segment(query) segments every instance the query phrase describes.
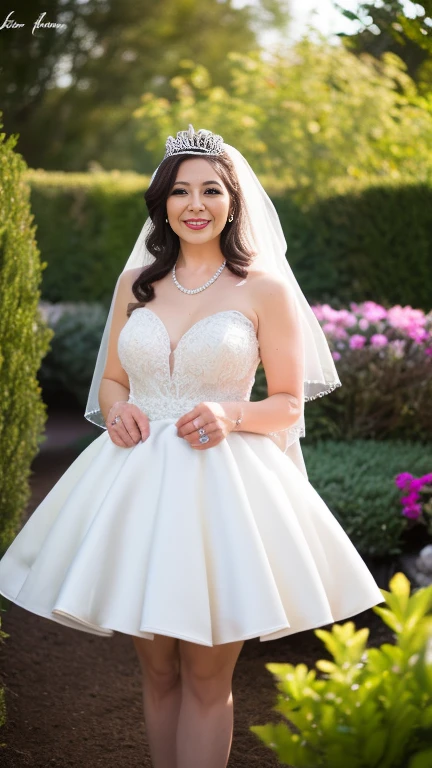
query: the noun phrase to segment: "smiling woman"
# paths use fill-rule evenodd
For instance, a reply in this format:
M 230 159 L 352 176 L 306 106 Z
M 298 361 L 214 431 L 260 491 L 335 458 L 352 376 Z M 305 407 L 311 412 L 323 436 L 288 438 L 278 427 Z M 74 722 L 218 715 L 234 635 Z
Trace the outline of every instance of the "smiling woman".
M 109 638 L 117 631 L 131 635 L 143 672 L 144 717 L 154 768 L 225 768 L 230 751 L 233 725 L 232 674 L 245 639 L 268 641 L 346 618 L 384 601 L 380 590 L 353 544 L 308 480 L 299 443 L 304 430 L 304 400 L 326 394 L 340 384 L 325 336 L 285 260 L 286 245 L 275 209 L 244 157 L 215 133 L 190 129 L 167 138 L 166 154 L 145 195 L 150 215 L 116 286 L 95 369 L 85 416 L 106 429 L 76 460 L 34 512 L 0 562 L 0 592 L 24 608 L 76 629 Z M 249 401 L 259 361 L 265 369 L 269 396 L 258 402 Z M 206 219 L 206 226 L 192 229 L 187 220 Z

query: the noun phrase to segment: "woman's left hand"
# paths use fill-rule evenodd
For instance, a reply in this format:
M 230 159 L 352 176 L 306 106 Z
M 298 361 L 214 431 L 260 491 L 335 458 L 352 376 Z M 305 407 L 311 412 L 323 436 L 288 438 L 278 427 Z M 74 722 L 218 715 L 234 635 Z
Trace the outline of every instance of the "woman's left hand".
M 222 403 L 218 402 L 201 402 L 190 411 L 182 416 L 175 424 L 178 430 L 178 436 L 183 437 L 194 448 L 201 450 L 213 447 L 222 441 L 235 427 L 235 422 L 229 416 Z M 200 435 L 199 428 L 204 428 L 209 440 L 203 444 L 199 442 Z

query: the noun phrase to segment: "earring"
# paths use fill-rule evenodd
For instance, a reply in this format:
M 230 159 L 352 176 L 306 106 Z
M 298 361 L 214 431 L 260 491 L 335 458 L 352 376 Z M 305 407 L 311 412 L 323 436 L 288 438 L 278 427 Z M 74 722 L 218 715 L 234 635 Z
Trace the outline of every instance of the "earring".
M 228 219 L 229 222 L 232 222 L 234 218 L 233 214 L 231 213 L 230 217 Z
M 168 218 L 165 219 L 166 223 L 168 223 Z

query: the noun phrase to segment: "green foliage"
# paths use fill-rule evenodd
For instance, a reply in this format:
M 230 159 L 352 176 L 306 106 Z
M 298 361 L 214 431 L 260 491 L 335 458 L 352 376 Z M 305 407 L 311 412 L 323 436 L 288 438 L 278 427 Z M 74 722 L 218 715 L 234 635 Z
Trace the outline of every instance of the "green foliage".
M 386 53 L 379 62 L 369 56 L 356 57 L 343 47 L 334 46 L 323 38 L 318 43 L 305 38 L 287 50 L 285 44 L 265 56 L 260 51 L 247 54 L 232 52 L 227 55 L 231 66 L 231 82 L 227 88 L 213 83 L 210 73 L 203 65 L 188 61 L 182 63 L 182 70 L 170 82 L 176 92 L 174 99 L 160 98 L 150 90 L 143 93 L 141 106 L 133 113 L 140 124 L 140 135 L 147 149 L 155 153 L 155 162 L 159 160 L 165 137 L 191 122 L 197 127 L 209 127 L 241 150 L 258 173 L 270 174 L 287 186 L 325 189 L 329 179 L 339 175 L 357 178 L 380 175 L 398 178 L 408 174 L 420 181 L 428 178 L 432 170 L 432 101 L 425 95 L 420 98 L 415 84 L 406 73 L 403 62 L 394 54 Z
M 22 513 L 30 495 L 28 479 L 32 460 L 37 451 L 39 438 L 46 419 L 45 407 L 41 399 L 41 391 L 36 376 L 42 357 L 46 353 L 52 333 L 43 322 L 38 311 L 39 287 L 44 264 L 40 265 L 29 201 L 30 190 L 23 178 L 25 164 L 21 156 L 13 151 L 17 140 L 14 135 L 6 139 L 5 133 L 0 133 L 0 304 L 2 309 L 0 319 L 0 552 L 6 548 L 17 531 Z
M 198 0 L 109 0 L 87 0 L 83 2 L 67 0 L 32 0 L 31 4 L 20 2 L 13 18 L 25 24 L 25 28 L 4 31 L 0 53 L 0 71 L 6 74 L 0 82 L 0 100 L 7 116 L 7 130 L 20 132 L 20 150 L 31 166 L 83 171 L 94 159 L 107 168 L 133 168 L 143 171 L 149 169 L 148 155 L 137 138 L 135 124 L 130 116 L 145 88 L 156 88 L 160 97 L 170 97 L 174 94 L 169 80 L 175 76 L 183 59 L 192 56 L 208 67 L 218 85 L 225 86 L 228 81 L 227 53 L 232 50 L 245 51 L 258 47 L 257 34 L 265 26 L 284 28 L 287 16 L 286 2 L 267 0 L 244 4 L 240 7 L 227 0 L 206 0 L 205 6 Z M 67 26 L 60 31 L 42 29 L 32 35 L 33 22 L 45 10 L 49 21 L 65 22 Z M 57 83 L 58 61 L 62 61 L 62 84 Z
M 387 606 L 372 608 L 396 634 L 395 645 L 387 643 L 378 648 L 366 648 L 369 631 L 366 627 L 357 631 L 352 621 L 333 625 L 331 632 L 319 629 L 314 632 L 322 641 L 332 660 L 322 659 L 316 662 L 316 670 L 309 670 L 305 664 L 265 664 L 277 681 L 278 697 L 274 708 L 288 723 L 253 726 L 249 729 L 276 753 L 282 764 L 289 764 L 295 768 L 408 768 L 428 768 L 432 747 L 432 586 L 418 590 L 411 595 L 409 582 L 402 573 L 397 573 L 390 581 L 390 591 L 381 590 Z
M 390 305 L 399 304 L 422 308 L 428 312 L 431 308 L 432 282 L 432 231 L 430 225 L 430 211 L 432 207 L 432 184 L 411 179 L 370 179 L 354 183 L 350 180 L 334 179 L 324 192 L 320 192 L 309 204 L 297 207 L 285 199 L 275 198 L 275 205 L 281 213 L 288 246 L 288 257 L 295 270 L 296 277 L 310 301 L 335 298 L 342 304 L 369 300 Z
M 302 444 L 309 480 L 331 510 L 362 556 L 377 556 L 398 555 L 401 551 L 401 535 L 407 524 L 407 519 L 401 514 L 400 493 L 393 480 L 399 472 L 411 471 L 416 477 L 429 472 L 432 466 L 432 443 L 424 444 L 402 440 L 389 441 L 357 440 L 349 442 L 322 440 L 315 445 Z
M 135 173 L 106 173 L 74 174 L 33 171 L 27 175 L 32 190 L 31 201 L 38 227 L 39 245 L 48 265 L 43 282 L 43 298 L 52 302 L 67 301 L 100 301 L 109 307 L 116 281 L 133 247 L 147 215 L 142 195 L 150 180 Z
M 6 722 L 6 714 L 5 692 L 4 688 L 0 688 L 0 728 L 4 726 Z M 5 632 L 1 629 L 1 614 L 0 617 L 0 647 L 4 643 L 5 639 L 9 637 L 9 634 Z M 0 750 L 4 745 L 0 741 Z
M 419 85 L 422 90 L 431 90 L 430 76 L 432 69 L 432 38 L 431 34 L 432 16 L 432 0 L 422 0 L 422 4 L 410 3 L 410 15 L 406 16 L 406 3 L 399 0 L 385 0 L 385 2 L 360 2 L 356 13 L 342 8 L 338 3 L 333 3 L 348 19 L 358 22 L 356 31 L 352 34 L 339 33 L 348 50 L 361 54 L 367 52 L 379 59 L 387 50 L 397 55 L 405 62 L 409 74 Z
M 42 363 L 39 373 L 39 380 L 45 395 L 53 395 L 59 392 L 71 394 L 84 409 L 86 404 L 91 380 L 102 335 L 107 317 L 107 313 L 102 305 L 94 304 L 77 303 L 69 307 L 65 306 L 61 312 L 62 305 L 53 305 L 59 315 L 56 320 L 51 318 L 48 310 L 46 314 L 48 323 L 54 332 L 50 351 Z

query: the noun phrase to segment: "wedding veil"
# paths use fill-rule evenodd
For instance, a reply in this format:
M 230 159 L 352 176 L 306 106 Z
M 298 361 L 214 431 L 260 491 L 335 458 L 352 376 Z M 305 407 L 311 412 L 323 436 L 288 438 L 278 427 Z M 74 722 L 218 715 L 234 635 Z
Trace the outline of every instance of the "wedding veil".
M 265 270 L 286 280 L 298 305 L 304 344 L 304 399 L 299 419 L 291 427 L 275 432 L 268 432 L 269 436 L 284 453 L 294 456 L 296 452 L 288 449 L 305 436 L 304 403 L 326 395 L 341 385 L 325 335 L 314 313 L 304 295 L 286 259 L 287 245 L 276 209 L 245 157 L 234 147 L 224 142 L 222 137 L 202 129 L 195 133 L 192 124 L 187 131 L 177 132 L 177 138 L 168 137 L 165 157 L 171 154 L 219 154 L 223 151 L 231 158 L 245 201 L 248 236 L 256 253 L 253 262 L 257 269 Z M 101 427 L 107 428 L 99 406 L 98 393 L 106 362 L 110 328 L 117 288 L 117 281 L 98 353 L 85 411 L 85 418 Z M 145 222 L 134 247 L 122 271 L 136 267 L 143 267 L 153 262 L 155 258 L 146 248 L 146 239 L 152 228 L 152 222 L 149 216 Z M 157 173 L 158 167 L 153 174 L 150 185 Z M 297 450 L 297 459 L 301 452 Z

